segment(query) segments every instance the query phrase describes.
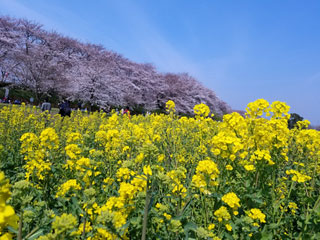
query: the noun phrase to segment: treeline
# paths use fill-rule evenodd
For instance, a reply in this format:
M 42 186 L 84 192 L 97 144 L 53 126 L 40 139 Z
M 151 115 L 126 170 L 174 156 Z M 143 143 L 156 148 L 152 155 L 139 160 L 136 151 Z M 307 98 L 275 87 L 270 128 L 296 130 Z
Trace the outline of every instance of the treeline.
M 133 62 L 114 52 L 106 49 L 102 46 L 82 42 L 62 35 L 56 32 L 49 32 L 43 29 L 41 25 L 24 19 L 15 19 L 8 17 L 0 17 L 0 84 L 8 82 L 31 89 L 35 94 L 35 100 L 39 101 L 47 93 L 56 92 L 61 96 L 74 100 L 91 103 L 101 107 L 116 106 L 142 107 L 147 110 L 162 109 L 166 101 L 170 99 L 174 101 L 178 112 L 183 113 L 191 113 L 193 106 L 202 102 L 208 105 L 212 111 L 222 114 L 231 110 L 226 103 L 219 99 L 213 91 L 201 85 L 197 80 L 186 73 L 177 74 L 169 73 L 160 73 L 150 64 L 140 64 Z

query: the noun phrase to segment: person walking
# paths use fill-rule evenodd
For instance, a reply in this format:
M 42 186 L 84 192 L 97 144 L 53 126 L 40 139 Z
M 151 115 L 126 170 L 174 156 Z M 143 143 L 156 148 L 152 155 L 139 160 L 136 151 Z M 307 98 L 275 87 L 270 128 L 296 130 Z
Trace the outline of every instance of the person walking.
M 59 105 L 59 113 L 62 117 L 69 116 L 70 118 L 71 114 L 71 111 L 70 102 L 67 100 L 64 101 L 64 102 Z
M 51 111 L 51 104 L 48 99 L 49 98 L 46 98 L 44 103 L 42 103 L 41 108 L 42 112 L 47 111 L 50 113 Z

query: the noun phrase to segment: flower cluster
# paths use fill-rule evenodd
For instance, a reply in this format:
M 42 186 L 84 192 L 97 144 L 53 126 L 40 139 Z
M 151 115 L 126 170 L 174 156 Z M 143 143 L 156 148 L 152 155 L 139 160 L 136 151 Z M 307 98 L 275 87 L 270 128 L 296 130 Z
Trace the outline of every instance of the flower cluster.
M 227 205 L 228 203 L 228 206 L 234 210 L 234 214 L 236 215 L 238 214 L 237 210 L 240 206 L 240 200 L 235 193 L 231 192 L 226 194 L 222 197 L 222 201 L 226 203 Z
M 209 115 L 210 111 L 209 107 L 206 105 L 202 103 L 201 104 L 195 105 L 194 109 L 193 107 L 194 113 L 195 115 L 201 117 L 207 117 Z
M 166 107 L 167 112 L 173 112 L 174 114 L 175 110 L 175 103 L 171 100 L 169 100 L 168 102 L 167 100 Z
M 78 184 L 76 179 L 71 179 L 61 185 L 58 189 L 57 194 L 56 192 L 56 197 L 64 197 L 66 194 L 70 189 L 77 190 L 81 190 L 81 187 L 79 183 Z
M 208 160 L 199 161 L 198 165 L 196 169 L 196 173 L 192 178 L 192 183 L 193 183 L 195 187 L 199 188 L 200 191 L 206 194 L 210 194 L 211 192 L 207 189 L 210 189 L 210 187 L 218 185 L 218 183 L 216 180 L 219 175 L 220 171 L 218 170 L 217 165 L 213 161 L 208 159 Z
M 247 213 L 249 217 L 253 220 L 254 220 L 253 226 L 259 226 L 259 223 L 266 223 L 266 219 L 265 221 L 266 215 L 262 213 L 260 209 L 254 208 L 253 209 L 249 209 L 251 210 Z
M 292 175 L 292 181 L 294 181 L 300 183 L 301 183 L 311 180 L 311 177 L 301 173 L 295 170 L 294 170 L 290 169 L 292 170 L 287 170 L 286 173 L 288 175 Z
M 18 219 L 12 206 L 6 204 L 7 201 L 10 195 L 10 187 L 9 182 L 5 177 L 4 173 L 0 171 L 0 239 L 11 239 L 11 236 L 12 237 L 10 233 L 6 232 L 6 228 L 10 226 L 14 228 L 17 228 L 17 221 Z

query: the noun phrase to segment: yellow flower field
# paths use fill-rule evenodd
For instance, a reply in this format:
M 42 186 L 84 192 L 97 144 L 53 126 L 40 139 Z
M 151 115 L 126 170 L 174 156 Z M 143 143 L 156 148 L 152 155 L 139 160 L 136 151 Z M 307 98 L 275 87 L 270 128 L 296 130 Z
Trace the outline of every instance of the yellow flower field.
M 195 117 L 177 117 L 174 102 L 170 101 L 166 104 L 168 114 L 129 117 L 95 112 L 88 114 L 74 111 L 71 117 L 62 118 L 58 115 L 50 115 L 25 106 L 4 107 L 0 112 L 0 240 L 9 239 L 89 239 L 93 240 L 100 239 L 320 239 L 320 132 L 307 128 L 309 121 L 298 122 L 296 129 L 288 130 L 289 106 L 281 102 L 269 103 L 262 99 L 248 104 L 246 117 L 233 113 L 225 115 L 222 122 L 212 120 L 209 109 L 204 103 L 194 107 Z

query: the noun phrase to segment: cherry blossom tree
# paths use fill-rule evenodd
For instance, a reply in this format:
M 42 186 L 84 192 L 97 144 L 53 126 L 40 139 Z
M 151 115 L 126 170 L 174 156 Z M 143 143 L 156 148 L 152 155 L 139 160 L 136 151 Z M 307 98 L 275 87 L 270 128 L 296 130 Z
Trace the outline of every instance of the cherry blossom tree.
M 0 82 L 11 81 L 15 78 L 13 72 L 16 67 L 20 64 L 16 61 L 15 62 L 15 57 L 14 57 L 17 50 L 16 45 L 17 40 L 21 38 L 20 33 L 17 29 L 17 22 L 7 17 L 3 17 L 5 18 L 0 18 L 0 69 L 1 73 L 0 78 Z
M 177 112 L 192 114 L 194 105 L 201 103 L 207 104 L 213 112 L 220 114 L 231 111 L 229 106 L 216 96 L 214 92 L 201 84 L 194 78 L 186 73 L 177 74 L 169 73 L 159 73 L 153 65 L 133 62 L 117 53 L 106 49 L 102 46 L 88 43 L 84 43 L 55 32 L 48 32 L 39 24 L 23 19 L 15 19 L 8 17 L 0 17 L 0 82 L 8 81 L 15 84 L 26 86 L 34 90 L 38 102 L 42 95 L 53 89 L 61 96 L 74 100 L 78 100 L 103 107 L 110 106 L 128 106 L 133 108 L 140 106 L 147 110 L 152 110 L 164 107 L 166 101 L 170 99 L 176 103 Z

